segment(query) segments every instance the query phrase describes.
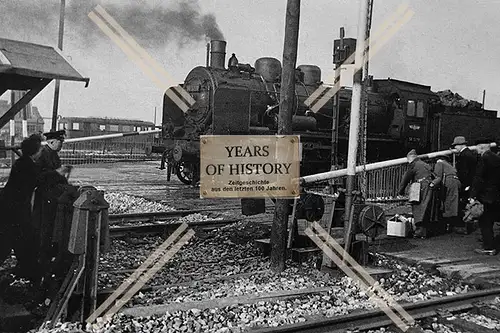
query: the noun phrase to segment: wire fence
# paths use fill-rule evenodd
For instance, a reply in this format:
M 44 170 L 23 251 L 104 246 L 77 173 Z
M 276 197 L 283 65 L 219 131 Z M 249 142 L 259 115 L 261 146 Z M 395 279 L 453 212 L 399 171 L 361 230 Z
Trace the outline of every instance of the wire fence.
M 158 160 L 162 157 L 157 154 L 152 154 L 152 145 L 160 145 L 160 140 L 153 135 L 134 136 L 100 140 L 86 141 L 71 143 L 65 143 L 62 150 L 59 153 L 62 163 L 75 165 L 118 162 L 127 161 L 135 161 Z

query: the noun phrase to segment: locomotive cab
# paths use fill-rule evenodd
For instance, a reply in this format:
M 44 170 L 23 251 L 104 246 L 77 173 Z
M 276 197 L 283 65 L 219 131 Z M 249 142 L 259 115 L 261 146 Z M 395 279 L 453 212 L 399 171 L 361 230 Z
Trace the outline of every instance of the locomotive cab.
M 386 80 L 375 80 L 378 92 L 389 97 L 390 108 L 392 109 L 392 120 L 388 132 L 389 136 L 400 141 L 405 150 L 414 149 L 421 151 L 428 149 L 429 125 L 430 109 L 431 101 L 435 99 L 435 94 L 431 91 L 431 87 L 404 81 L 396 80 L 389 78 Z

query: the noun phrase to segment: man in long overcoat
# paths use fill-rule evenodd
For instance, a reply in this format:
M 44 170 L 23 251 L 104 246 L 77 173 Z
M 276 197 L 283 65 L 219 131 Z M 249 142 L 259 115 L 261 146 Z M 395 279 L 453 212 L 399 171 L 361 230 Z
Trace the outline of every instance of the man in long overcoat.
M 498 244 L 495 244 L 493 226 L 500 216 L 500 156 L 490 151 L 490 140 L 479 140 L 477 146 L 477 150 L 480 157 L 476 169 L 475 175 L 470 192 L 470 202 L 477 200 L 484 205 L 484 211 L 482 215 L 479 219 L 479 225 L 481 229 L 483 244 L 483 249 L 476 249 L 475 251 L 481 254 L 494 255 L 498 252 Z
M 459 193 L 461 186 L 460 180 L 457 176 L 457 171 L 449 162 L 448 158 L 445 156 L 437 160 L 434 170 L 435 179 L 431 183 L 431 187 L 436 188 L 440 188 L 438 192 L 440 197 L 439 199 L 441 203 L 440 208 L 442 213 L 443 223 L 447 230 L 458 224 L 456 219 L 460 219 L 459 214 Z
M 404 195 L 407 184 L 416 182 L 420 183 L 420 199 L 419 203 L 412 203 L 412 211 L 416 229 L 414 236 L 420 238 L 427 238 L 427 228 L 429 227 L 430 213 L 432 194 L 432 190 L 430 186 L 432 179 L 432 169 L 430 165 L 418 158 L 415 150 L 411 150 L 407 155 L 407 159 L 409 163 L 409 168 L 403 177 L 400 187 L 399 194 Z
M 450 148 L 456 149 L 456 165 L 457 175 L 461 183 L 461 186 L 459 196 L 459 213 L 460 219 L 456 220 L 457 224 L 453 226 L 456 232 L 469 234 L 472 230 L 471 225 L 465 226 L 462 220 L 470 190 L 475 173 L 478 157 L 477 153 L 467 148 L 467 142 L 464 136 L 456 136 Z
M 17 261 L 16 276 L 36 280 L 37 264 L 35 254 L 32 247 L 35 237 L 32 225 L 31 198 L 37 182 L 37 170 L 34 161 L 35 156 L 39 153 L 41 146 L 41 138 L 37 135 L 32 135 L 21 143 L 22 156 L 15 161 L 11 170 L 8 181 L 0 196 L 0 203 L 2 214 L 3 215 L 0 224 L 0 265 L 10 254 L 11 250 L 14 249 Z

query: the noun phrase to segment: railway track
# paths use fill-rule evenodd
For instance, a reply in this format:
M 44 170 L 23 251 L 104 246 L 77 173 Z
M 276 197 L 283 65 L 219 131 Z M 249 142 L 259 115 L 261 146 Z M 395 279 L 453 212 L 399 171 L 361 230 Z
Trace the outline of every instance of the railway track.
M 454 314 L 461 313 L 482 314 L 493 319 L 500 321 L 500 311 L 493 309 L 484 302 L 490 301 L 500 296 L 500 288 L 477 291 L 414 303 L 400 304 L 411 316 L 414 320 L 420 320 L 434 317 L 438 317 L 438 321 L 447 326 L 452 326 L 466 332 L 478 333 L 499 332 L 499 330 L 493 330 L 466 320 L 454 317 Z M 382 310 L 367 311 L 329 318 L 312 320 L 302 323 L 277 327 L 256 329 L 250 331 L 253 333 L 320 333 L 324 332 L 337 333 L 352 331 L 359 332 L 378 329 L 385 327 L 390 327 L 394 325 L 393 323 Z M 425 332 L 418 328 L 412 328 L 412 332 Z M 399 332 L 400 330 L 396 328 L 393 332 Z
M 167 235 L 172 234 L 175 230 L 181 226 L 182 222 L 173 222 L 163 223 L 160 222 L 156 223 L 149 223 L 136 225 L 116 226 L 110 226 L 110 236 L 114 238 L 132 235 L 153 235 L 158 234 Z M 207 219 L 205 220 L 186 222 L 191 227 L 197 227 L 206 230 L 210 230 L 241 221 L 239 219 L 222 219 L 218 220 L 214 219 Z
M 241 206 L 232 206 L 228 207 L 208 208 L 189 210 L 181 210 L 157 212 L 126 213 L 122 214 L 109 214 L 110 237 L 119 237 L 130 234 L 169 234 L 176 230 L 181 224 L 177 219 L 194 214 L 213 212 L 226 212 L 236 210 L 240 210 Z M 204 230 L 209 230 L 241 221 L 241 218 L 225 218 L 221 219 L 207 219 L 198 221 L 186 222 L 191 226 L 201 228 Z M 269 207 L 266 209 L 270 211 L 273 209 Z
M 198 213 L 223 211 L 233 210 L 238 208 L 236 207 L 231 207 L 227 208 L 208 208 L 192 210 L 181 210 L 158 212 L 145 212 L 137 213 L 115 214 L 110 214 L 109 219 L 110 225 L 123 223 L 144 222 L 151 222 L 166 221 Z

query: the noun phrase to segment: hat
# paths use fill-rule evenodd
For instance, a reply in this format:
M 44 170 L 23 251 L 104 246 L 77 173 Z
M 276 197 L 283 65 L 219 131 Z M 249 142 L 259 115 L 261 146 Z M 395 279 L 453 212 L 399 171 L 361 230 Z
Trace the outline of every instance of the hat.
M 407 157 L 416 157 L 418 156 L 415 149 L 412 149 L 407 155 Z
M 64 131 L 66 130 L 61 130 L 57 131 L 44 133 L 44 135 L 46 138 L 46 140 L 51 140 L 53 139 L 62 140 L 60 141 L 64 140 L 66 132 Z
M 466 145 L 467 143 L 466 139 L 464 139 L 466 138 L 462 136 L 459 136 L 455 137 L 452 144 L 451 145 L 452 147 L 456 145 Z
M 446 161 L 447 162 L 451 162 L 451 160 L 450 156 L 444 155 L 438 157 L 440 158 L 438 159 Z
M 476 145 L 485 144 L 489 144 L 493 142 L 495 142 L 495 140 L 486 138 L 482 138 L 478 139 L 475 143 Z

